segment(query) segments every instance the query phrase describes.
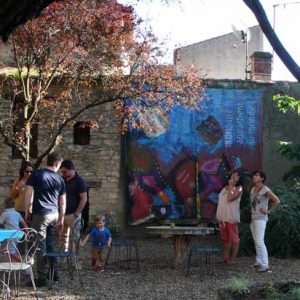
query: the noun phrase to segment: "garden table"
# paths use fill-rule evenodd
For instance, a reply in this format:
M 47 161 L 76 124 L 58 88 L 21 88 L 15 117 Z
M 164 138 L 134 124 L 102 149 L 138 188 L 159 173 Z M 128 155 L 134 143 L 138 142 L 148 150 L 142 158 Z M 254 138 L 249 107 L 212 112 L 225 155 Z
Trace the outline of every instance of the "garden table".
M 187 248 L 189 241 L 190 236 L 200 236 L 212 234 L 215 232 L 215 228 L 211 227 L 193 226 L 150 226 L 146 228 L 149 233 L 155 234 L 159 234 L 162 236 L 172 236 L 173 238 L 175 254 L 175 266 L 176 268 L 182 265 L 184 258 L 184 254 Z
M 0 243 L 10 238 L 14 235 L 14 238 L 18 239 L 23 237 L 24 233 L 22 231 L 18 231 L 18 232 L 18 234 L 14 234 L 17 232 L 17 230 L 7 229 L 0 229 Z

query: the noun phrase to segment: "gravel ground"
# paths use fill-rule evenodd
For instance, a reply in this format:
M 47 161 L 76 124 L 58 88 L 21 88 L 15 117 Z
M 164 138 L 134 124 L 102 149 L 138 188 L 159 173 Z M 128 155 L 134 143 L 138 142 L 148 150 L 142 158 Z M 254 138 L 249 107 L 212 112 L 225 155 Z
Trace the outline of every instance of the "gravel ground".
M 108 265 L 107 270 L 103 273 L 95 273 L 90 265 L 89 248 L 85 248 L 80 255 L 80 259 L 82 266 L 81 275 L 84 287 L 80 287 L 78 279 L 71 281 L 66 270 L 61 270 L 60 275 L 60 281 L 54 285 L 53 289 L 43 288 L 39 288 L 39 293 L 40 299 L 47 299 L 51 300 L 58 299 L 168 299 L 199 299 L 208 300 L 215 299 L 218 287 L 226 286 L 227 283 L 234 278 L 241 278 L 246 279 L 252 283 L 259 282 L 278 282 L 284 280 L 300 280 L 300 259 L 286 259 L 270 258 L 271 272 L 262 274 L 256 273 L 253 267 L 254 257 L 239 257 L 237 265 L 225 266 L 215 263 L 221 258 L 221 254 L 212 258 L 210 273 L 208 275 L 204 260 L 198 256 L 193 257 L 190 275 L 185 277 L 186 268 L 176 269 L 173 267 L 174 261 L 174 252 L 171 238 L 167 238 L 149 237 L 148 239 L 141 239 L 137 241 L 140 255 L 140 271 L 136 272 L 135 265 L 129 270 L 121 266 Z M 18 299 L 35 299 L 31 289 L 22 286 Z

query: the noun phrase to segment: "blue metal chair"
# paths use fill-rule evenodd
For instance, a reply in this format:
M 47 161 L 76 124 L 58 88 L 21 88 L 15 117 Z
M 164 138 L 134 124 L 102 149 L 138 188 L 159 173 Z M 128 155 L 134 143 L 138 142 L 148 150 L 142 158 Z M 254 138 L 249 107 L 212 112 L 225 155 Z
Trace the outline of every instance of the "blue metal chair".
M 114 216 L 107 214 L 105 216 L 106 222 L 106 226 L 110 231 L 112 235 L 112 241 L 111 248 L 109 248 L 106 259 L 104 268 L 107 269 L 109 265 L 113 266 L 114 270 L 117 268 L 132 269 L 134 268 L 139 273 L 139 259 L 138 246 L 135 240 L 125 236 L 120 232 L 120 227 L 117 222 Z
M 209 275 L 211 268 L 210 270 L 211 264 L 211 255 L 215 255 L 220 253 L 221 249 L 219 245 L 220 241 L 219 237 L 215 234 L 211 235 L 208 235 L 202 236 L 198 238 L 198 244 L 196 245 L 190 245 L 188 246 L 187 255 L 187 271 L 186 275 L 190 275 L 190 270 L 191 260 L 193 255 L 201 255 L 205 257 L 205 264 L 207 272 Z
M 82 280 L 80 272 L 80 268 L 78 262 L 77 257 L 79 253 L 79 245 L 80 239 L 76 238 L 79 235 L 76 233 L 80 232 L 81 233 L 83 229 L 83 219 L 78 219 L 71 230 L 69 240 L 68 248 L 69 249 L 65 250 L 65 246 L 62 242 L 58 233 L 56 231 L 56 242 L 54 251 L 48 251 L 46 254 L 49 264 L 49 288 L 52 288 L 54 279 L 57 275 L 57 271 L 58 259 L 65 259 L 67 263 L 67 267 L 69 275 L 72 280 L 74 279 L 74 274 L 76 271 L 81 287 L 83 286 Z
M 113 266 L 115 271 L 117 267 L 118 268 L 133 269 L 134 267 L 136 271 L 139 272 L 139 260 L 138 247 L 136 241 L 135 241 L 131 239 L 122 238 L 118 238 L 112 241 L 112 246 L 108 251 L 107 257 L 105 263 L 105 270 L 109 264 Z

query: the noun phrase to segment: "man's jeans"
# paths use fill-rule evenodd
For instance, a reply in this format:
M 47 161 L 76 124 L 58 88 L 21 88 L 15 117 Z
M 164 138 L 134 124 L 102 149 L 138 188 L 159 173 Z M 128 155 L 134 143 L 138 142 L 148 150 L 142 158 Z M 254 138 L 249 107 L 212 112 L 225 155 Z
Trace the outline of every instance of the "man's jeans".
M 55 251 L 55 232 L 54 227 L 58 220 L 58 213 L 50 213 L 52 214 L 41 215 L 33 214 L 33 221 L 32 225 L 34 229 L 38 232 L 39 238 L 39 247 L 37 251 L 37 262 L 38 278 L 41 280 L 46 280 L 47 272 L 45 260 L 46 251 Z

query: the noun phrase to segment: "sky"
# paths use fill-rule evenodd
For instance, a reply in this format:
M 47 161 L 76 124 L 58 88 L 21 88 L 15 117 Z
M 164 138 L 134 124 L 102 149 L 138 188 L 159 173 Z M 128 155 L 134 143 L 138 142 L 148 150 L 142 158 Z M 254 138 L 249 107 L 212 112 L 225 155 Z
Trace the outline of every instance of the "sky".
M 241 31 L 258 24 L 253 14 L 242 0 L 171 0 L 169 4 L 164 4 L 162 0 L 119 0 L 120 3 L 127 4 L 131 4 L 135 9 L 137 13 L 144 21 L 142 25 L 144 29 L 151 28 L 160 41 L 165 42 L 167 52 L 164 63 L 172 63 L 174 49 L 179 47 L 188 45 L 232 32 L 232 24 Z M 268 16 L 270 23 L 274 26 L 274 10 L 275 12 L 275 31 L 283 44 L 300 66 L 300 43 L 298 39 L 299 35 L 300 21 L 300 1 L 284 0 L 260 0 Z M 272 80 L 283 80 L 296 81 L 290 73 L 275 54 L 272 75 Z M 266 39 L 266 50 L 272 53 L 272 49 Z

